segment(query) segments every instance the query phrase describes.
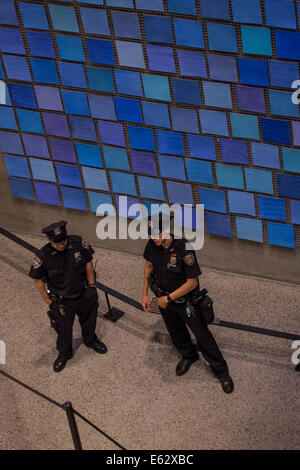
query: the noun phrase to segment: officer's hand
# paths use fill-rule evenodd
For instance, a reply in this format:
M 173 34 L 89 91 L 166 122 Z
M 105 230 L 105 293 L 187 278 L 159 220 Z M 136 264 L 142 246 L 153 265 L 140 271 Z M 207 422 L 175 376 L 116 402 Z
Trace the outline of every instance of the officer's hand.
M 142 303 L 142 306 L 144 311 L 149 312 L 150 310 L 150 300 L 148 296 L 149 295 L 143 295 L 141 305 Z
M 167 296 L 162 296 L 157 299 L 158 306 L 163 309 L 167 308 L 168 302 Z
M 49 298 L 45 299 L 47 298 L 44 299 L 47 305 L 50 305 L 52 302 L 53 301 Z

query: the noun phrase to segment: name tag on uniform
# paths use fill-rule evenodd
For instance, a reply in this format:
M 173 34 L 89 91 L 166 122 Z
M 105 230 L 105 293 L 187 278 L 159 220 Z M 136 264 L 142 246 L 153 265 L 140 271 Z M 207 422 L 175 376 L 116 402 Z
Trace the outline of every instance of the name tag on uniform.
M 177 266 L 177 257 L 176 253 L 172 254 L 171 254 L 168 265 L 168 268 L 176 268 Z

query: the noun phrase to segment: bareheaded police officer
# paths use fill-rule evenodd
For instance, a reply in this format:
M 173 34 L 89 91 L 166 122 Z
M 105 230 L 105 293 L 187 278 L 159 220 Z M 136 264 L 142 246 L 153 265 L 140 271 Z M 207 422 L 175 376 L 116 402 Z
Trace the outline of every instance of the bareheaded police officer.
M 182 357 L 176 368 L 176 374 L 181 377 L 188 371 L 193 362 L 198 361 L 198 348 L 210 365 L 212 371 L 219 380 L 225 393 L 233 393 L 234 385 L 229 373 L 227 364 L 220 351 L 214 338 L 201 315 L 199 308 L 192 311 L 186 306 L 190 305 L 184 301 L 177 304 L 176 299 L 190 299 L 199 292 L 199 282 L 198 277 L 201 273 L 194 251 L 186 246 L 186 240 L 174 238 L 170 231 L 170 223 L 161 213 L 149 219 L 149 233 L 151 237 L 144 250 L 145 265 L 144 272 L 144 284 L 142 298 L 142 306 L 145 311 L 150 311 L 150 300 L 148 295 L 149 281 L 148 277 L 153 272 L 155 283 L 163 293 L 157 300 L 159 308 L 174 345 Z M 197 349 L 191 340 L 187 324 L 195 336 L 197 343 Z
M 66 226 L 67 222 L 62 221 L 52 224 L 42 230 L 42 233 L 47 235 L 49 242 L 37 252 L 32 264 L 29 275 L 33 279 L 38 290 L 46 303 L 50 308 L 50 314 L 53 325 L 58 335 L 57 342 L 57 347 L 59 354 L 53 365 L 55 373 L 63 370 L 67 362 L 73 356 L 72 341 L 72 333 L 75 313 L 77 313 L 82 330 L 82 335 L 84 344 L 98 353 L 103 354 L 107 352 L 106 346 L 98 340 L 95 332 L 98 308 L 98 296 L 95 281 L 95 276 L 92 261 L 94 251 L 87 241 L 78 236 L 72 235 L 67 235 Z

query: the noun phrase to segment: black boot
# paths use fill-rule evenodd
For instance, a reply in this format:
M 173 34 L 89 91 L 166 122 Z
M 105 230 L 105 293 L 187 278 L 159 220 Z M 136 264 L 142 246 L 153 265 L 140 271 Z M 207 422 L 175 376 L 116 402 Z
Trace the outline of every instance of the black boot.
M 65 367 L 68 360 L 71 359 L 72 356 L 66 356 L 60 353 L 59 354 L 53 365 L 53 368 L 55 372 L 59 372 L 63 370 Z
M 232 379 L 228 373 L 227 375 L 219 377 L 217 378 L 220 380 L 222 387 L 223 391 L 228 394 L 232 393 L 234 389 L 234 384 Z
M 176 374 L 177 376 L 181 376 L 185 374 L 189 369 L 193 362 L 194 362 L 198 359 L 192 360 L 190 360 L 182 358 L 178 363 L 176 367 Z
M 86 346 L 91 348 L 98 353 L 103 354 L 105 354 L 107 352 L 107 348 L 104 343 L 96 339 L 89 345 Z

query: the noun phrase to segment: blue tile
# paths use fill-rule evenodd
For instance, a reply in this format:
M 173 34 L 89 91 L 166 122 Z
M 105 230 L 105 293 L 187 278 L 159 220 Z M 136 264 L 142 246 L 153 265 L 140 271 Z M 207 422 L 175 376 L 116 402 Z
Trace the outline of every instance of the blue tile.
M 291 216 L 291 223 L 299 225 L 300 223 L 300 201 L 296 201 L 290 200 Z
M 0 150 L 4 153 L 24 154 L 23 149 L 21 143 L 20 137 L 18 134 L 5 131 L 0 131 Z
M 160 179 L 141 176 L 138 176 L 138 180 L 141 197 L 144 198 L 159 200 L 164 201 L 165 197 L 162 182 Z
M 262 223 L 260 220 L 252 219 L 244 217 L 236 217 L 236 222 L 237 236 L 238 238 L 252 241 L 256 242 L 263 243 L 263 236 Z
M 176 132 L 164 131 L 156 130 L 158 143 L 159 152 L 163 154 L 178 155 L 184 156 L 185 154 L 183 141 L 182 134 Z
M 276 60 L 269 60 L 269 67 L 271 84 L 272 86 L 285 87 L 290 89 L 293 81 L 299 79 L 299 72 L 297 63 L 289 62 L 285 62 Z
M 0 109 L 0 128 L 17 130 L 18 129 L 13 109 L 9 107 L 1 106 Z
M 262 18 L 260 0 L 247 0 L 247 3 L 243 0 L 231 0 L 232 9 L 233 13 L 233 20 L 236 22 L 247 23 L 262 24 Z
M 283 28 L 296 29 L 296 15 L 294 2 L 290 2 L 289 0 L 265 0 L 266 23 L 268 26 L 279 27 Z
M 56 5 L 52 5 L 48 5 L 50 14 L 52 20 L 53 28 L 56 30 L 61 30 L 71 32 L 79 32 L 78 23 L 77 24 L 76 14 L 74 8 Z
M 56 68 L 56 65 L 54 61 L 43 59 L 32 58 L 31 63 L 34 79 L 36 83 L 40 83 L 59 84 L 59 81 Z
M 212 134 L 228 136 L 229 135 L 226 114 L 221 112 L 201 109 L 199 110 L 202 132 L 208 134 Z
M 86 68 L 88 77 L 89 85 L 92 90 L 102 91 L 111 93 L 115 92 L 113 80 L 112 71 L 108 69 L 97 68 L 93 67 L 87 67 Z
M 27 61 L 25 57 L 16 56 L 10 55 L 6 55 L 2 55 L 8 79 L 12 79 L 28 81 L 32 81 L 31 75 L 29 70 Z M 4 79 L 4 76 L 0 77 Z
M 27 159 L 23 157 L 11 156 L 4 156 L 4 160 L 6 165 L 7 174 L 10 176 L 14 176 L 18 177 L 29 178 L 31 177 L 30 172 L 28 166 Z
M 278 187 L 278 192 L 279 196 L 294 199 L 300 199 L 300 177 L 298 176 L 291 175 L 285 174 L 279 174 L 277 175 Z
M 76 61 L 85 62 L 85 57 L 82 45 L 81 38 L 77 37 L 62 35 L 56 35 L 56 40 L 59 52 L 60 58 L 64 60 L 72 60 Z
M 19 2 L 19 6 L 21 13 L 23 21 L 24 27 L 27 28 L 47 30 L 49 29 L 49 26 L 44 6 L 42 5 L 30 3 Z
M 143 52 L 142 45 L 138 43 L 131 42 L 125 41 L 116 41 L 117 52 L 120 66 L 123 66 L 141 68 L 145 68 L 145 65 Z
M 101 167 L 103 166 L 100 151 L 98 146 L 94 145 L 79 143 L 75 143 L 77 153 L 78 157 L 78 161 L 81 165 L 97 167 Z
M 300 60 L 300 32 L 287 31 L 275 30 L 275 38 L 277 57 L 280 58 L 293 59 Z
M 77 166 L 64 164 L 62 163 L 56 163 L 55 165 L 56 167 L 59 183 L 65 185 L 78 187 L 82 187 L 81 179 L 80 176 L 79 167 Z
M 238 191 L 228 190 L 228 195 L 229 211 L 232 213 L 237 213 L 254 216 L 256 215 L 254 195 L 250 193 Z
M 282 148 L 282 152 L 283 166 L 284 170 L 287 171 L 298 173 L 300 173 L 300 150 L 298 149 Z
M 103 204 L 112 205 L 112 199 L 110 195 L 102 193 L 98 193 L 90 191 L 88 191 L 88 196 L 92 212 L 97 212 L 97 208 L 101 205 Z
M 76 158 L 74 150 L 73 143 L 70 141 L 51 138 L 49 138 L 48 141 L 50 145 L 53 160 L 54 159 L 55 160 L 72 163 L 76 163 Z
M 9 84 L 9 88 L 14 106 L 35 109 L 37 108 L 36 102 L 32 86 L 15 84 Z
M 107 15 L 105 10 L 98 10 L 94 8 L 80 8 L 80 13 L 84 29 L 84 31 L 88 34 L 111 35 L 107 19 Z
M 131 0 L 106 0 L 106 5 L 109 6 L 120 7 L 129 8 L 133 8 L 133 1 Z
M 2 53 L 4 52 L 17 54 L 21 54 L 25 55 L 25 51 L 24 44 L 22 39 L 21 32 L 17 29 L 13 29 L 2 27 L 0 27 L 0 48 Z
M 70 137 L 70 133 L 68 128 L 66 116 L 62 114 L 54 113 L 43 112 L 42 114 L 46 133 L 51 135 L 65 137 Z M 72 119 L 76 119 L 75 117 L 69 118 Z
M 163 0 L 151 0 L 150 4 L 149 1 L 150 0 L 136 0 L 136 8 L 139 9 L 148 10 L 159 11 L 163 12 L 164 11 L 164 7 Z
M 161 127 L 165 127 L 170 128 L 170 122 L 169 117 L 168 106 L 163 104 L 150 102 L 142 102 L 143 112 L 144 118 L 145 120 L 145 124 L 150 125 Z
M 114 65 L 115 63 L 114 55 L 111 41 L 107 40 L 98 39 L 90 38 L 86 38 L 86 40 L 89 56 L 91 62 L 109 65 Z
M 220 139 L 220 145 L 222 157 L 222 162 L 233 163 L 239 163 L 248 165 L 249 163 L 247 146 L 246 142 L 241 141 L 237 140 L 224 139 Z
M 132 13 L 115 11 L 111 11 L 111 13 L 115 34 L 117 37 L 121 37 L 135 39 L 141 39 L 141 35 L 138 15 L 136 13 Z
M 300 117 L 299 109 L 291 100 L 291 93 L 286 91 L 273 90 L 269 90 L 269 98 L 271 110 L 271 114 L 276 115 L 280 115 L 292 117 Z
M 189 76 L 206 78 L 207 74 L 206 73 L 206 68 L 204 54 L 196 52 L 187 50 L 181 50 L 177 49 L 177 53 L 180 71 L 181 75 L 185 75 Z
M 63 90 L 61 91 L 63 100 L 65 107 L 66 113 L 72 114 L 89 115 L 90 115 L 90 113 L 86 95 L 85 93 L 72 91 Z
M 86 188 L 93 189 L 95 189 L 103 191 L 109 191 L 106 174 L 105 170 L 82 166 L 81 168 Z
M 185 173 L 184 162 L 182 158 L 178 158 L 171 156 L 164 155 L 160 155 L 159 157 L 159 161 L 161 176 L 168 179 L 172 178 L 173 179 L 177 179 L 185 181 L 186 179 Z
M 166 17 L 145 15 L 143 16 L 146 34 L 146 38 L 148 42 L 160 42 L 164 43 L 173 44 L 174 41 L 173 36 L 171 19 Z
M 176 102 L 184 103 L 193 104 L 200 106 L 201 104 L 201 99 L 199 85 L 197 81 L 189 80 L 176 79 L 172 79 L 173 90 L 174 94 L 174 98 Z
M 168 77 L 162 76 L 142 74 L 142 78 L 145 95 L 147 98 L 151 98 L 156 100 L 171 101 L 169 85 Z
M 19 198 L 31 200 L 35 199 L 30 181 L 17 178 L 9 177 L 9 182 L 12 193 L 14 197 Z
M 238 81 L 237 69 L 236 58 L 234 57 L 218 55 L 211 54 L 207 54 L 208 60 L 210 77 L 212 80 L 216 80 L 236 82 Z
M 229 84 L 209 82 L 202 81 L 205 103 L 206 106 L 224 108 L 232 108 L 231 94 L 231 90 Z
M 87 86 L 84 73 L 83 65 L 65 62 L 58 62 L 61 79 L 64 86 L 86 88 Z
M 273 56 L 272 50 L 271 35 L 270 29 L 266 28 L 251 26 L 247 26 L 241 25 L 242 42 L 243 46 L 243 52 L 247 54 L 264 55 Z
M 111 170 L 110 174 L 112 183 L 113 191 L 118 194 L 125 194 L 135 196 L 137 196 L 134 176 L 130 174 L 119 172 L 112 172 Z
M 222 186 L 230 188 L 239 189 L 244 189 L 243 170 L 241 166 L 235 166 L 220 164 L 216 163 L 215 166 L 216 170 L 217 182 L 218 186 Z
M 238 62 L 240 75 L 240 79 L 242 84 L 256 85 L 267 86 L 269 85 L 267 62 L 263 60 L 259 60 L 242 58 L 238 58 Z
M 107 168 L 110 168 L 130 171 L 130 169 L 126 150 L 124 148 L 116 147 L 112 147 L 104 145 L 102 147 L 105 163 Z
M 211 164 L 210 162 L 193 159 L 185 159 L 186 168 L 189 181 L 201 183 L 206 184 L 213 184 L 213 178 Z
M 193 157 L 202 159 L 207 160 L 216 160 L 216 155 L 215 148 L 214 139 L 209 137 L 190 135 L 188 135 L 188 141 L 190 152 L 190 156 Z
M 80 0 L 81 3 L 85 3 L 99 5 L 104 5 L 104 0 Z M 66 0 L 69 1 L 73 1 L 71 0 Z
M 291 248 L 295 248 L 294 226 L 290 225 L 273 222 L 267 222 L 268 240 L 269 244 L 274 245 Z
M 104 143 L 120 146 L 125 147 L 125 143 L 124 136 L 123 126 L 121 123 L 117 123 L 99 120 L 98 123 L 101 141 Z
M 257 166 L 279 169 L 280 167 L 279 154 L 279 150 L 277 146 L 262 143 L 258 143 L 252 142 L 251 144 L 252 150 L 252 154 L 253 164 Z
M 34 182 L 35 192 L 36 190 L 37 198 L 38 202 L 43 203 L 59 206 L 60 206 L 60 202 L 58 193 L 57 186 L 53 184 L 37 182 Z
M 141 82 L 140 74 L 137 72 L 128 71 L 124 70 L 115 70 L 115 78 L 118 92 L 120 93 L 139 96 L 143 96 L 143 92 Z
M 37 56 L 51 58 L 55 58 L 55 52 L 51 36 L 49 33 L 39 32 L 35 32 L 27 31 L 26 33 L 27 39 L 29 46 L 31 56 Z
M 204 49 L 205 47 L 203 35 L 202 25 L 200 22 L 182 19 L 174 18 L 174 24 L 176 40 L 176 44 L 182 46 L 196 47 L 199 48 Z
M 232 236 L 230 217 L 226 215 L 214 213 L 206 212 L 205 215 L 206 228 L 208 233 L 226 237 L 231 238 Z
M 22 135 L 22 136 L 25 148 L 26 154 L 32 156 L 38 156 L 40 157 L 49 159 L 50 157 L 45 137 L 33 135 L 25 134 Z
M 258 124 L 258 120 L 257 116 L 232 113 L 231 112 L 230 117 L 233 137 L 237 137 L 248 138 L 256 140 L 260 140 L 259 129 Z
M 84 193 L 82 190 L 78 189 L 70 188 L 62 186 L 61 189 L 63 199 L 64 207 L 69 208 L 80 210 L 87 210 L 87 205 L 85 200 Z
M 14 25 L 18 26 L 18 20 L 15 9 L 14 2 L 11 0 L 2 0 L 0 4 L 0 23 L 3 24 L 10 25 Z M 22 3 L 19 5 L 22 6 Z
M 35 158 L 30 158 L 30 163 L 32 171 L 33 177 L 34 179 L 52 182 L 56 183 L 56 179 L 52 162 L 47 160 L 43 160 Z
M 20 126 L 23 131 L 41 133 L 43 135 L 44 131 L 40 115 L 40 113 L 32 111 L 18 109 L 17 112 L 18 117 L 20 124 Z
M 132 172 L 137 173 L 141 173 L 146 174 L 152 176 L 157 176 L 157 172 L 156 168 L 155 157 L 153 153 L 138 151 L 131 151 L 130 154 L 131 160 Z
M 176 69 L 173 52 L 173 49 L 170 47 L 151 45 L 147 44 L 146 47 L 148 57 L 149 67 L 150 70 L 163 71 L 163 72 L 176 73 Z
M 264 142 L 271 142 L 284 144 L 291 145 L 291 140 L 290 133 L 289 122 L 265 118 L 261 118 L 261 122 L 263 137 Z
M 194 202 L 191 185 L 182 183 L 179 183 L 171 181 L 166 182 L 169 201 L 170 203 L 187 204 L 194 204 Z
M 206 188 L 203 188 L 199 187 L 199 191 L 200 203 L 204 205 L 204 209 L 210 211 L 222 213 L 226 213 L 226 204 L 225 193 L 224 191 Z
M 239 111 L 240 110 L 256 112 L 266 114 L 265 99 L 264 90 L 263 88 L 244 86 L 235 86 L 237 101 Z
M 155 151 L 155 147 L 152 128 L 150 129 L 139 127 L 128 126 L 128 131 L 131 148 L 136 149 L 144 150 Z
M 168 6 L 169 11 L 175 13 L 180 13 L 192 15 L 196 15 L 197 14 L 196 10 L 195 1 L 193 0 L 185 0 L 183 3 L 182 0 L 167 0 Z
M 284 199 L 281 199 L 263 196 L 258 196 L 259 217 L 264 219 L 268 219 L 277 221 L 281 221 L 285 222 L 286 220 L 285 203 Z
M 197 117 L 197 113 L 195 110 L 179 108 L 174 108 L 170 108 L 172 122 L 172 126 L 174 130 L 182 132 L 190 132 L 199 133 L 198 121 Z
M 114 105 L 113 98 L 108 96 L 94 95 L 88 95 L 88 98 L 92 117 L 101 119 L 116 120 L 116 115 Z
M 250 191 L 262 193 L 273 194 L 273 189 L 272 172 L 268 171 L 249 168 L 245 168 L 245 177 L 247 190 Z
M 212 50 L 228 52 L 238 52 L 238 48 L 236 35 L 236 31 L 234 26 L 222 24 L 212 23 L 207 23 L 207 31 L 209 44 L 209 48 Z
M 89 118 L 80 117 L 76 116 L 69 116 L 70 126 L 71 126 L 73 138 L 85 140 L 97 141 L 93 120 Z
M 126 98 L 121 98 L 115 97 L 114 100 L 116 111 L 118 121 L 119 120 L 127 121 L 132 122 L 139 123 L 143 123 L 143 119 L 142 117 L 140 104 L 139 100 L 137 100 Z
M 214 0 L 214 2 L 211 2 L 211 0 L 200 0 L 200 6 L 201 16 L 210 18 L 219 19 L 230 20 L 230 14 L 228 0 Z

